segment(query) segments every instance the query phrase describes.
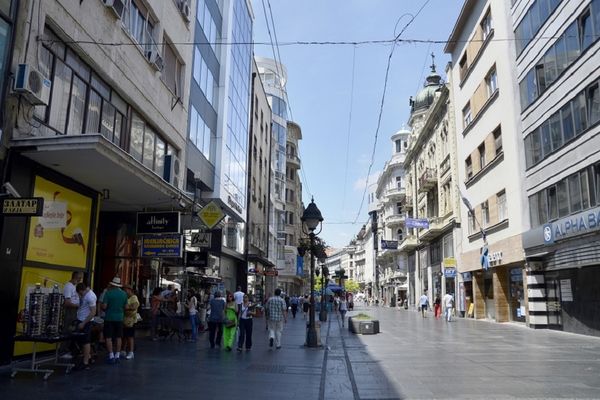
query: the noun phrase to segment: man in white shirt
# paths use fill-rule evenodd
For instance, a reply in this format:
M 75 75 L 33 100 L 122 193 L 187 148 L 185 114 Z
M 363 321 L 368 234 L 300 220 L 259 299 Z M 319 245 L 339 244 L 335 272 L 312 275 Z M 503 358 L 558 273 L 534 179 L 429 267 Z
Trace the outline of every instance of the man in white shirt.
M 421 309 L 422 316 L 424 319 L 426 315 L 425 314 L 427 310 L 429 307 L 429 300 L 426 292 L 424 293 L 423 293 L 419 300 L 420 309 Z
M 234 298 L 238 311 L 238 315 L 241 310 L 241 307 L 243 303 L 243 299 L 245 294 L 241 289 L 241 286 L 237 286 L 237 290 L 234 294 Z
M 449 322 L 451 321 L 452 310 L 453 306 L 453 295 L 449 293 L 446 293 L 443 299 L 443 303 L 445 308 L 445 312 L 448 323 Z
M 73 327 L 73 324 L 76 319 L 77 310 L 79 306 L 79 296 L 76 290 L 76 285 L 82 281 L 84 275 L 82 271 L 73 271 L 70 281 L 66 282 L 63 288 L 63 295 L 65 300 L 64 305 L 64 311 L 65 309 L 62 331 L 63 329 L 63 333 L 70 334 Z M 68 352 L 70 342 L 64 342 L 61 346 L 62 351 L 66 353 L 61 357 L 69 359 L 73 358 L 71 352 Z
M 80 297 L 80 304 L 77 313 L 77 331 L 80 343 L 83 345 L 83 364 L 78 369 L 88 370 L 91 351 L 90 340 L 91 342 L 91 330 L 92 320 L 96 314 L 97 297 L 90 287 L 84 283 L 79 283 L 76 287 L 77 292 Z

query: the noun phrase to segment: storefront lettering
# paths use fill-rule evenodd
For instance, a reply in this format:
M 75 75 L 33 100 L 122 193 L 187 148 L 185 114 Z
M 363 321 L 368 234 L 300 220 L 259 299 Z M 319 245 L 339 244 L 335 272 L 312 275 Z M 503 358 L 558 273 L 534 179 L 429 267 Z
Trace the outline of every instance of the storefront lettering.
M 553 243 L 556 240 L 560 240 L 568 237 L 587 233 L 592 230 L 600 230 L 600 207 L 592 210 L 574 215 L 555 222 L 546 224 L 543 229 L 544 243 L 549 244 Z

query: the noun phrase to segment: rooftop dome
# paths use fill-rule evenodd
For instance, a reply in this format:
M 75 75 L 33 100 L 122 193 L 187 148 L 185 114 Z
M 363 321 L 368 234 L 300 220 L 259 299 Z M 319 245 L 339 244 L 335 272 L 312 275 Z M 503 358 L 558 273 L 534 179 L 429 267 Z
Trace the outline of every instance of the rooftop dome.
M 435 97 L 435 93 L 442 85 L 441 81 L 441 77 L 436 71 L 436 67 L 434 62 L 431 66 L 431 73 L 427 77 L 425 81 L 424 87 L 416 96 L 413 101 L 412 97 L 411 100 L 412 111 L 416 111 L 428 108 L 432 104 Z M 434 56 L 432 53 L 432 59 Z

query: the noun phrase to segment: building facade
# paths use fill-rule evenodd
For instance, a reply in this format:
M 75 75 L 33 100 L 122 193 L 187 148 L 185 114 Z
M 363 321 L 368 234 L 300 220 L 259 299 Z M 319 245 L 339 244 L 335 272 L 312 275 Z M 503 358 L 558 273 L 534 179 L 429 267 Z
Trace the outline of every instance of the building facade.
M 516 48 L 512 56 L 516 63 L 521 102 L 519 111 L 523 134 L 519 136 L 519 145 L 525 149 L 524 188 L 530 216 L 525 222 L 529 229 L 523 234 L 523 244 L 527 258 L 527 274 L 529 325 L 534 328 L 551 328 L 596 336 L 600 335 L 598 283 L 600 279 L 599 223 L 600 219 L 600 156 L 597 151 L 600 146 L 600 71 L 597 60 L 600 47 L 600 1 L 512 1 L 510 29 L 515 31 Z
M 527 223 L 527 209 L 524 197 L 524 154 L 519 119 L 519 94 L 514 77 L 516 73 L 514 60 L 515 44 L 511 20 L 511 2 L 493 1 L 465 1 L 445 49 L 453 60 L 448 74 L 454 107 L 458 155 L 458 179 L 467 206 L 460 208 L 463 223 L 458 269 L 465 291 L 465 296 L 473 300 L 474 306 L 467 314 L 500 322 L 510 321 L 525 322 L 527 313 L 524 279 L 525 260 L 522 241 L 522 233 Z

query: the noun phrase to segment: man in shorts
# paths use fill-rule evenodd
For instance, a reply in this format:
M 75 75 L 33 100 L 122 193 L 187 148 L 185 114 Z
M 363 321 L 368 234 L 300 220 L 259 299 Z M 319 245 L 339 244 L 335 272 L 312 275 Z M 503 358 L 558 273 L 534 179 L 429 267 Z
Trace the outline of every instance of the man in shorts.
M 77 284 L 76 288 L 76 292 L 80 298 L 79 303 L 79 307 L 77 311 L 77 323 L 75 332 L 77 339 L 83 346 L 83 363 L 75 368 L 78 369 L 89 370 L 89 366 L 91 351 L 91 334 L 92 320 L 96 314 L 96 307 L 97 297 L 88 285 L 82 282 Z
M 127 294 L 121 288 L 121 281 L 119 277 L 115 277 L 110 283 L 107 291 L 103 299 L 101 307 L 105 311 L 104 326 L 104 333 L 108 355 L 107 363 L 112 364 L 118 363 L 121 349 L 123 332 L 123 324 L 125 307 L 128 300 Z

